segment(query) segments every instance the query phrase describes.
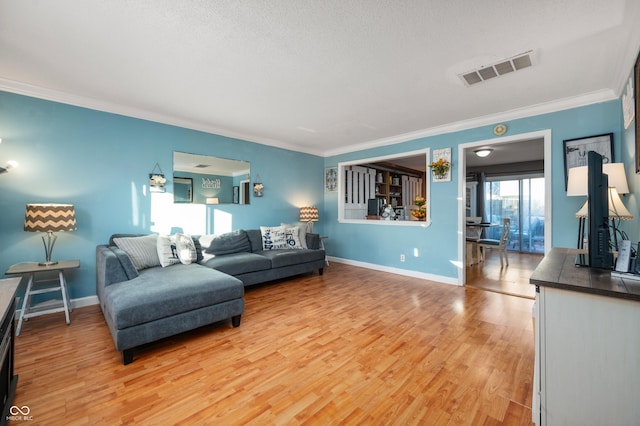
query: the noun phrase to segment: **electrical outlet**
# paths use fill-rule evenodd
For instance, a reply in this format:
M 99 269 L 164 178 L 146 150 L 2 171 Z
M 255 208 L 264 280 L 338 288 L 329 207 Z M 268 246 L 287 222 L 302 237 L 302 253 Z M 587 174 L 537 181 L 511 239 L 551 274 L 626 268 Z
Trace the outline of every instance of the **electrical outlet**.
M 405 262 L 405 255 L 403 254 L 400 255 L 400 260 L 401 262 Z

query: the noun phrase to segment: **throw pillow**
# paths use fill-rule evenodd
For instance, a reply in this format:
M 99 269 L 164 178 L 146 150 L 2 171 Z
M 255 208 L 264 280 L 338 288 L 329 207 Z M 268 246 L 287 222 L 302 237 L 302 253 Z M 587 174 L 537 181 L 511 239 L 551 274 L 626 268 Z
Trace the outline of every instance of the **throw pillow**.
M 205 251 L 210 254 L 221 255 L 243 252 L 251 252 L 251 245 L 249 239 L 245 230 L 238 230 L 236 231 L 227 233 L 214 237 Z
M 114 238 L 113 241 L 118 247 L 127 253 L 135 267 L 138 271 L 144 269 L 160 265 L 160 262 L 157 251 L 157 234 L 145 235 L 147 236 Z
M 299 231 L 299 240 L 301 244 L 301 248 L 307 249 L 306 236 L 306 230 L 307 226 L 305 223 L 301 222 L 297 222 L 292 224 L 281 223 L 281 226 L 288 228 L 298 227 Z
M 288 248 L 293 249 L 303 249 L 299 235 L 299 227 L 295 227 L 291 227 L 285 228 L 285 237 Z
M 179 263 L 181 262 L 178 256 L 175 238 L 175 236 L 162 235 L 158 235 L 157 242 L 157 252 L 161 266 L 164 267 Z
M 196 261 L 197 257 L 197 253 L 195 245 L 191 236 L 179 233 L 176 233 L 175 236 L 176 242 L 176 246 L 178 257 L 181 263 L 186 264 L 190 264 Z
M 263 250 L 283 249 L 287 247 L 285 232 L 284 228 L 282 226 L 274 227 L 265 227 L 261 226 L 260 229 L 262 237 L 263 246 Z

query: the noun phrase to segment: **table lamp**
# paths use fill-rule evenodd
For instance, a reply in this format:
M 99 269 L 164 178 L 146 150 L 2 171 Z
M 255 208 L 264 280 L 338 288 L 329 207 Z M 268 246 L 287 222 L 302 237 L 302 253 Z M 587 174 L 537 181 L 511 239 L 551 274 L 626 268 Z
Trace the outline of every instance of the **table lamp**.
M 318 209 L 315 207 L 300 207 L 300 222 L 307 222 L 307 233 L 313 233 L 313 222 L 318 221 L 319 216 L 318 215 Z
M 629 190 L 623 163 L 607 163 L 603 165 L 603 173 L 608 174 L 608 215 L 612 223 L 614 243 L 613 244 L 615 250 L 618 251 L 618 243 L 617 238 L 618 228 L 615 221 L 626 220 L 632 220 L 633 216 L 624 205 L 619 195 L 629 193 Z M 568 196 L 588 196 L 588 166 L 582 166 L 569 169 L 567 193 Z M 583 243 L 585 226 L 584 221 L 588 216 L 588 201 L 586 201 L 579 211 L 576 213 L 576 217 L 580 219 L 578 235 L 578 248 L 584 248 Z
M 57 238 L 52 232 L 69 231 L 77 230 L 74 206 L 70 204 L 27 204 L 26 209 L 24 225 L 24 231 L 33 232 L 47 232 L 42 236 L 46 257 L 45 261 L 38 264 L 41 266 L 49 266 L 57 264 L 57 261 L 52 261 L 51 258 L 53 247 Z

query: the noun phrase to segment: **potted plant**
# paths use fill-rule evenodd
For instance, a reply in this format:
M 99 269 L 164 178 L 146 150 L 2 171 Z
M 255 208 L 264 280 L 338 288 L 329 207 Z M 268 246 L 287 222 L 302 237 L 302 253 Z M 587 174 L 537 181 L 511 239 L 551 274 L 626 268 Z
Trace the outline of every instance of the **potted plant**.
M 447 174 L 451 167 L 451 163 L 447 160 L 442 158 L 437 159 L 439 160 L 433 162 L 428 165 L 432 170 L 435 176 L 440 179 L 444 178 Z

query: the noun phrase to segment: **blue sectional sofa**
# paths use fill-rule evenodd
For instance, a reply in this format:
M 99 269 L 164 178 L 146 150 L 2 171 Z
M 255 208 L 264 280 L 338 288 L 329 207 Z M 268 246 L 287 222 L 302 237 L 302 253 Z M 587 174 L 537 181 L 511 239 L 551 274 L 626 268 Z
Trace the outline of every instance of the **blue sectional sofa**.
M 96 289 L 101 308 L 117 350 L 122 352 L 124 365 L 133 361 L 133 351 L 138 346 L 216 322 L 230 319 L 234 327 L 239 326 L 244 309 L 244 287 L 317 270 L 322 275 L 326 260 L 318 234 L 304 234 L 306 248 L 264 250 L 261 230 L 240 230 L 225 235 L 192 237 L 196 253 L 195 262 L 188 264 L 177 262 L 168 266 L 156 265 L 151 261 L 141 267 L 138 254 L 119 247 L 116 243 L 125 239 L 153 244 L 153 235 L 116 234 L 111 237 L 109 243 L 96 247 Z

